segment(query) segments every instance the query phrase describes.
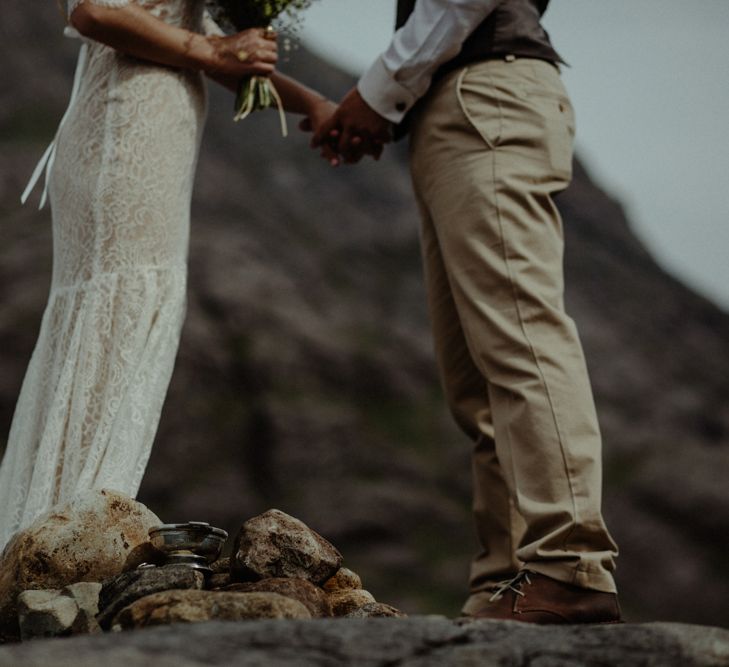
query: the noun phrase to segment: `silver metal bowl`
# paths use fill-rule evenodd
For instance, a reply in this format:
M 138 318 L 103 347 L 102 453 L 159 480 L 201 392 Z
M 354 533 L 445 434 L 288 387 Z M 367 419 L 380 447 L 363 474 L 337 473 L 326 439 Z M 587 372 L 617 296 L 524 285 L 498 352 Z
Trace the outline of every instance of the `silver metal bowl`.
M 149 530 L 150 541 L 155 548 L 164 553 L 168 564 L 177 563 L 185 564 L 200 569 L 206 570 L 208 564 L 213 562 L 219 558 L 228 535 L 226 531 L 214 527 L 207 523 L 191 521 L 187 523 L 177 524 L 165 524 Z

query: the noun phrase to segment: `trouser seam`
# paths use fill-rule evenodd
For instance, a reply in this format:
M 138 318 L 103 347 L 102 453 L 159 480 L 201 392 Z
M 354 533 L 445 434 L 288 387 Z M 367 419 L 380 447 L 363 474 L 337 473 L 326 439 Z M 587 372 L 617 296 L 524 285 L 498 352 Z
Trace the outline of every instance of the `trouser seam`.
M 468 353 L 471 357 L 475 367 L 486 383 L 486 401 L 490 404 L 490 396 L 488 396 L 488 389 L 489 381 L 483 370 L 477 362 L 478 355 L 474 353 L 479 349 L 474 344 L 474 340 L 470 333 L 467 319 L 462 316 L 453 286 L 452 271 L 443 251 L 438 228 L 427 201 L 422 195 L 419 180 L 412 171 L 412 180 L 415 194 L 428 217 L 431 228 L 436 240 L 451 297 L 453 302 Z M 512 529 L 512 511 L 518 511 L 518 502 L 514 496 L 516 489 L 512 493 L 509 489 L 509 506 L 508 511 L 510 559 L 514 560 L 517 547 Z M 511 478 L 516 479 L 513 457 L 510 457 Z M 474 448 L 485 436 L 481 432 L 474 443 Z M 468 69 L 465 67 L 458 80 L 459 84 Z M 511 437 L 507 428 L 508 445 L 511 449 Z M 423 257 L 424 269 L 427 258 L 423 247 Z M 447 373 L 441 372 L 443 378 L 447 378 Z M 429 222 L 422 220 L 421 227 Z M 499 465 L 503 468 L 503 461 L 499 460 Z M 511 503 L 515 503 L 513 509 Z
M 562 433 L 554 406 L 554 402 L 541 363 L 528 333 L 521 310 L 518 294 L 509 259 L 509 252 L 499 202 L 497 170 L 497 149 L 490 145 L 471 118 L 460 91 L 463 80 L 468 70 L 464 68 L 456 83 L 457 89 L 457 97 L 462 110 L 468 121 L 481 137 L 491 154 L 493 193 L 494 207 L 502 245 L 502 255 L 520 328 L 539 374 L 549 406 L 556 432 L 573 510 L 572 524 L 563 541 L 563 548 L 568 551 L 567 544 L 578 523 L 578 514 L 575 490 L 570 472 Z M 499 127 L 502 127 L 502 111 L 499 104 Z M 466 325 L 462 323 L 465 334 L 467 330 Z M 511 439 L 509 434 L 509 445 L 511 448 Z M 510 433 L 508 427 L 505 432 Z M 512 456 L 512 470 L 514 468 Z
M 506 269 L 520 327 L 539 374 L 548 403 L 554 424 L 565 474 L 569 489 L 573 512 L 572 524 L 563 541 L 563 548 L 568 551 L 568 544 L 579 520 L 575 490 L 568 463 L 568 459 L 563 436 L 555 409 L 552 395 L 538 354 L 531 340 L 523 317 L 520 303 L 509 259 L 509 252 L 507 242 L 503 229 L 503 224 L 498 199 L 498 188 L 494 187 L 494 198 L 497 218 L 502 239 L 502 254 Z M 493 163 L 493 171 L 494 183 L 496 183 L 496 151 L 494 151 Z
M 461 92 L 463 81 L 468 72 L 467 66 L 461 72 L 455 84 L 457 101 L 465 119 L 477 132 L 493 156 L 493 147 L 489 139 L 480 131 L 470 115 Z M 469 350 L 475 365 L 489 385 L 488 377 L 478 362 L 478 354 L 473 353 L 479 349 L 473 343 L 473 338 L 470 333 L 469 326 L 459 314 L 459 318 Z M 509 496 L 518 510 L 519 504 L 515 481 L 516 475 L 513 456 L 509 456 L 509 465 L 511 478 L 514 482 L 514 488 L 510 490 Z M 513 452 L 510 429 L 506 428 L 505 432 L 508 439 L 507 443 L 509 450 Z M 448 264 L 444 261 L 451 291 L 453 290 L 450 278 L 451 273 Z M 510 530 L 509 540 L 510 548 L 514 549 L 513 535 Z M 499 116 L 501 125 L 501 109 L 499 105 Z M 458 312 L 458 302 L 454 299 L 455 305 Z M 496 199 L 496 191 L 494 186 L 493 195 Z M 502 243 L 503 245 L 503 234 L 500 229 Z M 503 467 L 503 462 L 499 459 L 499 464 Z M 508 520 L 511 524 L 511 515 Z M 491 183 L 496 183 L 494 178 Z

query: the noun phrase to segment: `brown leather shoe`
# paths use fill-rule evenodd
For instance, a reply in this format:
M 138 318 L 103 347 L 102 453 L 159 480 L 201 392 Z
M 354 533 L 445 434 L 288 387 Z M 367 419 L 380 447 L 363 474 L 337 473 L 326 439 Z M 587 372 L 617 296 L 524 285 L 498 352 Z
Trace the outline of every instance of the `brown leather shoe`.
M 622 622 L 616 594 L 587 589 L 562 582 L 529 570 L 522 570 L 514 579 L 504 582 L 489 600 L 487 605 L 471 614 L 471 618 L 501 620 L 512 620 L 542 624 L 573 624 L 588 623 L 609 624 Z
M 478 582 L 476 591 L 471 591 L 467 599 L 462 608 L 459 619 L 467 619 L 474 618 L 474 614 L 489 605 L 489 601 L 506 581 L 510 581 L 517 576 L 517 572 L 513 572 L 494 579 L 485 579 Z

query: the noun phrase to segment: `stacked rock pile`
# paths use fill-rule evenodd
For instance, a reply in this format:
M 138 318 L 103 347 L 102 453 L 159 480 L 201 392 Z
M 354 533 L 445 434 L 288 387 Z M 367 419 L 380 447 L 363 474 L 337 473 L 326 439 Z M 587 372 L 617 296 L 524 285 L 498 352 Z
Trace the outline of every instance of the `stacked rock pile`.
M 182 564 L 164 564 L 164 556 L 150 544 L 148 533 L 162 522 L 142 504 L 108 489 L 85 495 L 44 515 L 9 542 L 0 558 L 0 638 L 4 641 L 132 629 L 163 624 L 217 620 L 237 621 L 268 618 L 307 619 L 337 617 L 360 618 L 405 616 L 393 607 L 378 602 L 363 587 L 359 576 L 342 565 L 342 557 L 335 547 L 302 522 L 276 509 L 244 522 L 235 538 L 231 556 L 213 562 L 210 575 Z

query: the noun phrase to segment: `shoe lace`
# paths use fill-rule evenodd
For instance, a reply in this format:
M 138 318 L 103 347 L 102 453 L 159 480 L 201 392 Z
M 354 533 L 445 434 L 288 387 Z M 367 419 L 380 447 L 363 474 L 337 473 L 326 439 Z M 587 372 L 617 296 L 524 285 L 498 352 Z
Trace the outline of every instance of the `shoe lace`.
M 531 585 L 531 582 L 528 571 L 523 570 L 514 577 L 497 583 L 497 587 L 493 595 L 489 598 L 489 602 L 493 602 L 500 599 L 509 590 L 520 596 L 524 596 L 525 594 L 521 589 L 524 583 Z

